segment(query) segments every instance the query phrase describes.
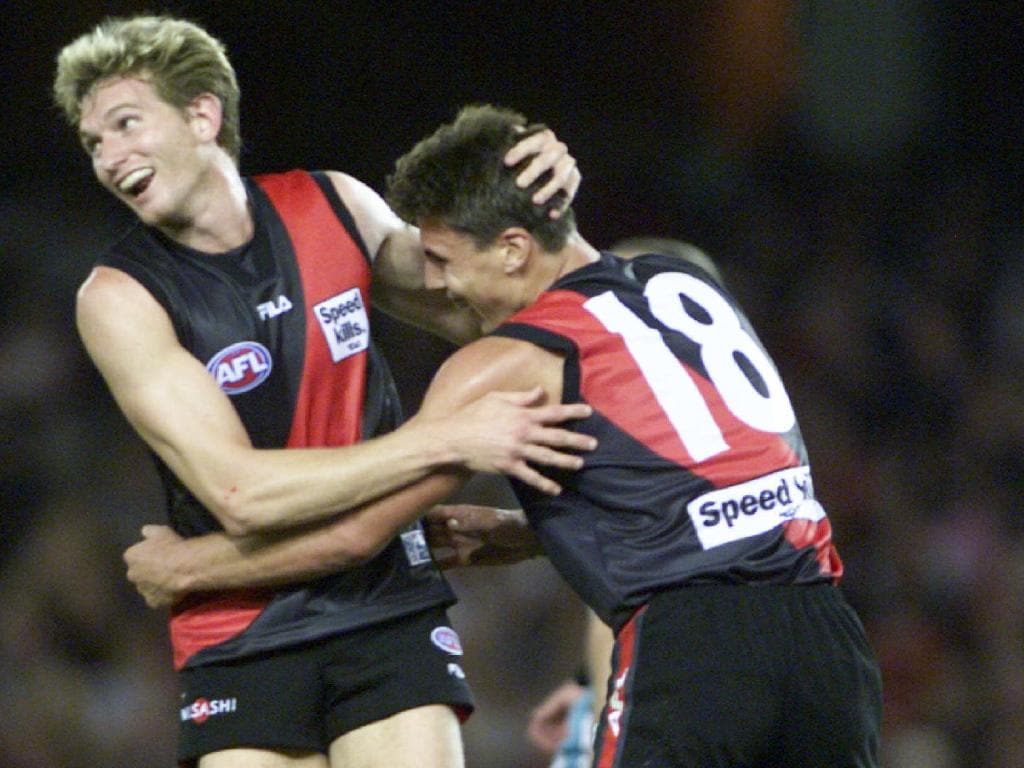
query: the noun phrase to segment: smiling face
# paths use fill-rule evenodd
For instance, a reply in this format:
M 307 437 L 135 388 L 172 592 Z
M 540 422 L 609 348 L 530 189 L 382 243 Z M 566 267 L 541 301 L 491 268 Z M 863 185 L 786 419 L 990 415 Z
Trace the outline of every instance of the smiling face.
M 148 81 L 133 77 L 117 77 L 102 82 L 83 100 L 79 131 L 82 144 L 91 158 L 95 174 L 100 183 L 133 210 L 143 222 L 164 229 L 176 230 L 188 225 L 192 217 L 188 203 L 202 181 L 210 160 L 204 150 L 209 143 L 207 138 L 212 128 L 200 112 L 177 109 L 161 99 Z
M 436 289 L 445 288 L 451 297 L 471 307 L 482 318 L 482 332 L 488 333 L 522 307 L 522 264 L 510 250 L 516 251 L 516 244 L 507 242 L 501 235 L 493 244 L 479 250 L 472 238 L 441 224 L 421 222 L 420 237 L 426 254 L 425 267 L 425 284 L 427 288 Z

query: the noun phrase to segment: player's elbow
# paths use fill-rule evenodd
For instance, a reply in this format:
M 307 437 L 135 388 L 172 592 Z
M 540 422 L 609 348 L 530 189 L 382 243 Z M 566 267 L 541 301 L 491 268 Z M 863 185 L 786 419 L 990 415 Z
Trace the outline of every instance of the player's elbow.
M 266 510 L 256 500 L 248 498 L 246 494 L 236 486 L 228 490 L 218 491 L 208 503 L 209 511 L 220 523 L 226 533 L 234 537 L 239 537 L 267 532 L 280 527 L 280 521 L 270 516 Z
M 255 518 L 229 506 L 225 505 L 211 510 L 212 514 L 217 518 L 226 533 L 233 537 L 241 537 L 263 532 L 267 529 L 258 523 Z

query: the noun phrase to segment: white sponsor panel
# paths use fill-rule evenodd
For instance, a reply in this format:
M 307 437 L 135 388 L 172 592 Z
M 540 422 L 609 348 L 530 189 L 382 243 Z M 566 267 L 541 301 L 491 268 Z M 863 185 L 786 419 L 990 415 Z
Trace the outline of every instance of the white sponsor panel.
M 809 466 L 803 466 L 782 470 L 750 481 L 707 493 L 689 502 L 687 509 L 704 550 L 767 532 L 792 519 L 820 520 L 826 516 L 824 510 L 814 498 Z
M 314 305 L 313 311 L 329 346 L 332 359 L 335 363 L 367 349 L 369 342 L 369 321 L 366 305 L 362 298 L 359 288 L 352 288 Z

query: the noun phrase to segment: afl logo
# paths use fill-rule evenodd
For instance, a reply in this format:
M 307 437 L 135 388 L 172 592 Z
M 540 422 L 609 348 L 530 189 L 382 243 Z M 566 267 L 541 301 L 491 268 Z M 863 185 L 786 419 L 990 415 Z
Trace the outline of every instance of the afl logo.
M 456 632 L 452 628 L 445 626 L 437 626 L 431 632 L 430 637 L 432 642 L 440 649 L 452 655 L 462 655 L 463 652 L 460 640 Z
M 240 394 L 255 388 L 269 377 L 272 367 L 272 358 L 267 348 L 255 341 L 242 341 L 229 346 L 219 352 L 207 362 L 206 368 L 214 377 L 219 387 L 228 395 Z

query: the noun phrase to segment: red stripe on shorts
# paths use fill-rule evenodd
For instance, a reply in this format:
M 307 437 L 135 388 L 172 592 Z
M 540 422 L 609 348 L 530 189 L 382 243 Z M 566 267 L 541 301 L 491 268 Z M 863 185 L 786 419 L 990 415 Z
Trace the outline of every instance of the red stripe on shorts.
M 622 734 L 622 729 L 627 717 L 632 700 L 632 676 L 638 632 L 638 625 L 647 607 L 646 605 L 637 610 L 616 636 L 614 666 L 612 671 L 613 689 L 605 706 L 602 719 L 604 726 L 601 731 L 601 742 L 595 745 L 595 753 L 599 755 L 595 768 L 614 768 Z

